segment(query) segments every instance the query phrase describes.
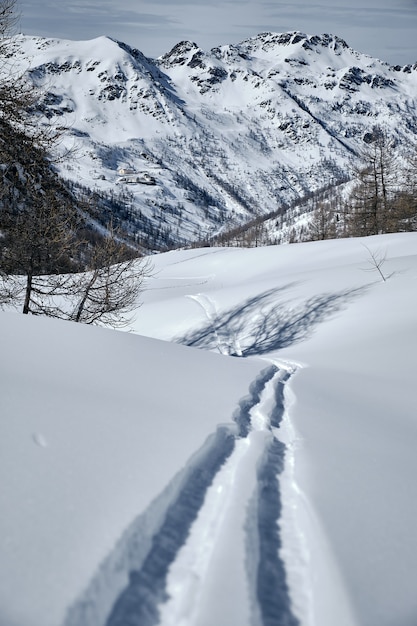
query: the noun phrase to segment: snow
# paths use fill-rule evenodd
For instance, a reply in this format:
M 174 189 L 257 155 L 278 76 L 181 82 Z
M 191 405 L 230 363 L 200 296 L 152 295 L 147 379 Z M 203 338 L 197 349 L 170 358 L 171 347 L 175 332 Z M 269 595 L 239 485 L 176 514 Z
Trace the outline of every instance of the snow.
M 231 363 L 217 356 L 127 334 L 2 313 L 1 329 L 2 341 L 1 453 L 0 536 L 1 547 L 0 582 L 0 624 L 62 624 L 66 602 L 74 600 L 87 584 L 98 563 L 103 560 L 127 526 L 150 504 L 221 422 L 230 422 L 236 399 L 244 395 L 259 366 L 248 362 Z M 213 393 L 212 382 L 219 376 L 215 389 L 222 388 L 220 393 Z
M 129 607 L 137 606 L 133 623 L 166 626 L 244 626 L 278 624 L 280 610 L 289 624 L 308 626 L 414 626 L 417 618 L 416 470 L 416 321 L 417 235 L 413 233 L 262 248 L 178 250 L 154 257 L 154 273 L 149 279 L 130 334 L 10 313 L 1 313 L 0 484 L 0 626 L 113 626 L 127 621 Z M 365 246 L 386 256 L 384 283 L 372 266 Z
M 156 60 L 146 59 L 141 53 L 105 36 L 82 42 L 19 35 L 11 41 L 16 72 L 27 72 L 43 95 L 44 114 L 36 123 L 52 125 L 65 134 L 56 149 L 66 157 L 56 165 L 64 178 L 122 201 L 122 192 L 128 191 L 138 233 L 151 251 L 199 242 L 268 213 L 274 213 L 350 176 L 356 155 L 361 154 L 364 136 L 376 125 L 391 137 L 400 157 L 412 151 L 417 94 L 414 68 L 395 68 L 344 46 L 332 35 L 313 36 L 290 33 L 264 33 L 235 45 L 227 45 L 205 52 L 191 44 L 177 44 L 170 53 Z M 117 170 L 126 164 L 155 178 L 155 186 L 131 185 L 128 190 L 117 183 Z M 154 226 L 152 234 L 142 215 Z

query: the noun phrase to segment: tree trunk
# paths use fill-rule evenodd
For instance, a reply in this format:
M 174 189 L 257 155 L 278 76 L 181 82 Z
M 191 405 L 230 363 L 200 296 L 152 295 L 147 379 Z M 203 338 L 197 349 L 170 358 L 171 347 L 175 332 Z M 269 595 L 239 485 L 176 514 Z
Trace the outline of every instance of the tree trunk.
M 30 311 L 30 304 L 32 288 L 33 278 L 33 272 L 30 272 L 27 276 L 25 294 L 25 298 L 23 308 L 23 314 L 28 314 Z

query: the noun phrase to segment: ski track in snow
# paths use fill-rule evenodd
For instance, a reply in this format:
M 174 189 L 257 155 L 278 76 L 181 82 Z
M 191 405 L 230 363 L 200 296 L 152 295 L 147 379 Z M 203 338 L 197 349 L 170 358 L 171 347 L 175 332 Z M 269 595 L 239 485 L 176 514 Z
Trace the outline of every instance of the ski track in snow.
M 69 611 L 64 626 L 168 626 L 298 626 L 299 622 L 292 612 L 284 563 L 280 555 L 282 549 L 279 522 L 281 507 L 279 475 L 283 470 L 286 446 L 275 435 L 284 414 L 284 387 L 293 372 L 268 361 L 267 366 L 250 386 L 249 395 L 241 400 L 233 417 L 235 425 L 221 425 L 159 497 L 127 530 L 112 553 L 103 564 L 87 590 Z M 208 316 L 216 316 L 211 301 L 198 296 L 198 302 L 204 306 Z
M 212 328 L 216 342 L 217 348 L 222 355 L 242 356 L 242 351 L 239 339 L 237 336 L 230 337 L 228 332 L 220 330 L 221 326 L 219 322 L 219 317 L 217 307 L 215 301 L 206 294 L 199 294 L 186 296 L 193 300 L 202 308 L 207 319 Z
M 204 503 L 191 530 L 186 543 L 180 550 L 168 573 L 167 586 L 168 601 L 160 608 L 160 626 L 250 626 L 295 626 L 300 622 L 292 616 L 284 566 L 279 554 L 281 543 L 278 524 L 281 508 L 278 475 L 283 470 L 285 447 L 272 433 L 272 415 L 277 426 L 276 400 L 282 397 L 282 385 L 289 377 L 289 373 L 272 365 L 266 369 L 251 387 L 251 395 L 241 403 L 235 417 L 239 430 L 233 450 L 218 473 L 207 491 Z
M 168 280 L 170 284 L 166 285 L 157 287 L 146 287 L 147 291 L 175 290 L 179 288 L 188 288 L 203 285 L 207 285 L 213 277 L 213 275 L 206 275 L 208 276 L 194 277 L 170 277 Z M 171 284 L 173 282 L 178 284 Z M 165 279 L 159 279 L 163 281 Z M 190 282 L 183 282 L 188 281 Z

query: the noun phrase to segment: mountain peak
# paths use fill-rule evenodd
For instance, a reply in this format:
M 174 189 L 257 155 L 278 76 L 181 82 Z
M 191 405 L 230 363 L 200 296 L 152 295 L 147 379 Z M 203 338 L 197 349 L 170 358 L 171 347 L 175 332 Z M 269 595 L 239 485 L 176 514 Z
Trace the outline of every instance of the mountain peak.
M 260 51 L 268 52 L 275 49 L 292 46 L 300 47 L 306 50 L 311 50 L 315 48 L 327 48 L 332 50 L 337 53 L 350 47 L 342 38 L 332 34 L 309 35 L 299 31 L 292 31 L 283 33 L 264 32 L 241 42 L 240 46 L 251 52 Z
M 201 50 L 196 43 L 186 40 L 185 40 L 178 43 L 167 53 L 158 58 L 158 63 L 166 68 L 178 65 L 184 65 L 188 63 L 196 53 L 202 54 Z

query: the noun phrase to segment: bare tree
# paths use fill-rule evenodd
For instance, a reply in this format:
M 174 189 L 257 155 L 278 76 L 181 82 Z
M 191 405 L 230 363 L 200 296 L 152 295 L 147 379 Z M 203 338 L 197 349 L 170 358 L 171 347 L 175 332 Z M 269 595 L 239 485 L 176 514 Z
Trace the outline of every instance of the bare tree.
M 367 250 L 368 254 L 368 260 L 370 267 L 364 269 L 364 271 L 375 271 L 380 275 L 382 282 L 387 282 L 385 281 L 393 275 L 391 274 L 384 273 L 382 268 L 385 263 L 387 259 L 387 255 L 378 250 L 377 251 L 373 251 L 367 246 L 363 243 L 363 247 Z
M 15 280 L 11 279 L 8 275 L 0 271 L 0 309 L 2 309 L 6 306 L 13 306 L 17 299 L 19 295 L 20 291 L 20 287 Z
M 24 75 L 16 72 L 13 63 L 13 42 L 11 38 L 17 21 L 16 0 L 0 0 L 0 231 L 2 236 L 0 243 L 0 271 L 3 276 L 0 286 L 0 299 L 4 302 L 14 299 L 22 300 L 23 313 L 41 312 L 45 305 L 45 298 L 48 291 L 57 291 L 57 280 L 51 278 L 47 289 L 45 279 L 41 278 L 42 273 L 58 274 L 64 268 L 64 258 L 68 254 L 73 237 L 73 226 L 68 223 L 74 215 L 68 195 L 52 168 L 48 153 L 51 146 L 51 135 L 33 122 L 31 111 L 38 98 L 37 91 Z
M 309 238 L 312 240 L 324 240 L 334 238 L 336 237 L 336 220 L 337 213 L 332 208 L 329 202 L 322 202 L 324 201 L 318 203 L 313 212 L 311 221 L 308 228 Z
M 87 226 L 89 211 L 94 210 L 90 203 L 84 201 L 81 211 L 75 199 L 52 171 L 41 148 L 32 146 L 29 141 L 19 160 L 3 169 L 3 182 L 0 195 L 0 230 L 4 233 L 0 243 L 0 264 L 2 274 L 9 278 L 0 282 L 0 301 L 7 302 L 11 300 L 20 305 L 24 314 L 40 314 L 82 322 L 120 327 L 128 323 L 128 313 L 138 306 L 138 297 L 149 268 L 149 262 L 137 259 L 137 252 L 123 243 L 121 235 L 110 225 L 105 236 Z
M 405 167 L 404 178 L 404 184 L 402 185 L 401 192 L 398 197 L 397 202 L 399 217 L 399 230 L 404 231 L 417 231 L 417 144 L 416 140 L 411 140 L 409 146 L 409 152 Z
M 15 275 L 14 293 L 18 293 L 17 285 L 21 286 L 22 313 L 52 314 L 53 308 L 49 301 L 61 291 L 64 282 L 63 274 L 76 269 L 75 254 L 77 246 L 76 232 L 80 219 L 76 211 L 74 199 L 52 169 L 45 150 L 33 144 L 30 136 L 13 128 L 7 128 L 8 132 L 0 138 L 0 229 L 3 235 L 0 245 L 0 266 L 3 273 L 9 275 L 9 283 Z
M 357 183 L 349 199 L 350 207 L 349 234 L 356 236 L 379 234 L 395 230 L 398 219 L 397 214 L 397 207 L 395 200 L 398 190 L 398 170 L 396 157 L 392 146 L 386 134 L 380 128 L 374 128 L 373 133 L 367 137 L 367 141 L 361 153 L 361 165 L 354 170 Z
M 110 226 L 108 234 L 94 248 L 87 270 L 81 274 L 73 275 L 72 284 L 68 292 L 72 298 L 73 303 L 69 318 L 73 321 L 119 328 L 128 325 L 132 319 L 130 315 L 139 305 L 138 298 L 142 290 L 145 278 L 150 275 L 151 267 L 149 260 L 144 258 L 140 259 L 132 255 L 132 251 L 122 242 L 114 229 Z
M 137 299 L 149 264 L 134 259 L 134 252 L 122 244 L 116 232 L 111 227 L 105 237 L 97 235 L 86 241 L 83 236 L 92 230 L 87 225 L 91 202 L 78 201 L 57 174 L 52 163 L 52 154 L 57 137 L 49 128 L 34 124 L 34 114 L 40 95 L 25 75 L 15 73 L 13 63 L 13 41 L 10 37 L 16 24 L 16 0 L 0 0 L 0 306 L 11 303 L 21 308 L 24 314 L 48 315 L 88 323 L 122 326 L 126 323 L 126 315 L 137 306 Z

